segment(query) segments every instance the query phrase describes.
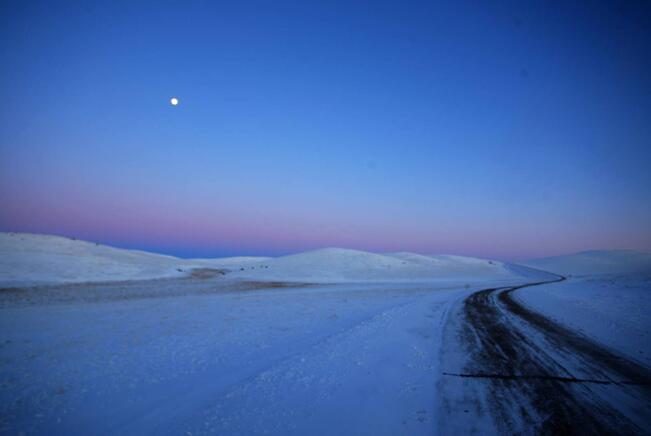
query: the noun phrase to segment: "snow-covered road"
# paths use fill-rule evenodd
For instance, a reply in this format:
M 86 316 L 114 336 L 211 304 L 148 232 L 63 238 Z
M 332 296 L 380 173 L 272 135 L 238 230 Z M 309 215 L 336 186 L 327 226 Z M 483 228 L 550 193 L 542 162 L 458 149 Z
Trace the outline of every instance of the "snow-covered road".
M 104 298 L 97 298 L 103 285 L 63 287 L 60 293 L 50 287 L 51 301 L 11 296 L 2 309 L 0 320 L 2 385 L 1 433 L 70 434 L 200 434 L 204 433 L 253 434 L 257 433 L 288 434 L 325 433 L 431 434 L 436 423 L 438 366 L 442 329 L 446 313 L 453 303 L 477 288 L 467 288 L 461 283 L 417 284 L 361 284 L 211 293 L 211 282 L 170 279 L 150 282 L 168 298 L 150 298 L 144 290 L 135 298 L 125 298 L 120 285 L 104 285 Z M 111 293 L 121 298 L 106 298 Z
M 649 371 L 542 317 L 537 318 L 503 291 L 529 280 L 477 282 L 447 280 L 404 283 L 365 283 L 288 287 L 278 282 L 271 288 L 212 277 L 51 286 L 44 288 L 3 291 L 0 304 L 0 434 L 61 434 L 394 434 L 530 433 L 577 428 L 598 430 L 624 429 L 643 433 L 649 429 L 649 386 L 574 383 L 548 377 L 641 382 Z M 501 379 L 450 376 L 444 373 L 507 376 Z
M 472 294 L 456 309 L 447 327 L 442 367 L 444 374 L 440 385 L 444 404 L 440 432 L 450 434 L 492 433 L 509 434 L 645 434 L 651 427 L 651 369 L 581 334 L 571 330 L 532 310 L 513 298 L 513 292 L 536 285 L 524 286 L 486 289 Z

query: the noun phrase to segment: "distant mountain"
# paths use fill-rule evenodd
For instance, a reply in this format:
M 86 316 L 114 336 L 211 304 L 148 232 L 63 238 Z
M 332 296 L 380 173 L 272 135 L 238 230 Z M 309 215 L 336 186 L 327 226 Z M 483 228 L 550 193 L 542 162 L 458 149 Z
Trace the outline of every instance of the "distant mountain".
M 541 258 L 523 262 L 522 265 L 543 270 L 565 275 L 577 275 L 615 273 L 651 272 L 651 253 L 640 252 L 632 250 L 596 250 L 592 251 L 587 251 L 574 254 Z

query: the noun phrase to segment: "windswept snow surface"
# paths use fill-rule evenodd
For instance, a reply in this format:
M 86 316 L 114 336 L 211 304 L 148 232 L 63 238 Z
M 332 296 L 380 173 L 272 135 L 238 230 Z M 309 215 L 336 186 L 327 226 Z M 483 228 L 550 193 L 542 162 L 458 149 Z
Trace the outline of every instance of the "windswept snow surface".
M 640 252 L 631 250 L 600 250 L 596 251 L 587 251 L 570 255 L 549 257 L 523 262 L 523 265 L 564 275 L 583 275 L 625 273 L 646 272 L 651 274 L 651 253 Z
M 99 244 L 60 236 L 20 233 L 0 233 L 0 287 L 71 282 L 115 281 L 180 276 L 186 275 L 192 268 L 225 268 L 257 262 L 266 258 L 233 258 L 202 260 L 189 260 L 141 251 L 121 249 Z
M 602 274 L 593 276 L 573 277 L 561 283 L 521 289 L 514 294 L 517 299 L 538 312 L 601 343 L 651 367 L 651 274 L 639 273 L 630 274 Z

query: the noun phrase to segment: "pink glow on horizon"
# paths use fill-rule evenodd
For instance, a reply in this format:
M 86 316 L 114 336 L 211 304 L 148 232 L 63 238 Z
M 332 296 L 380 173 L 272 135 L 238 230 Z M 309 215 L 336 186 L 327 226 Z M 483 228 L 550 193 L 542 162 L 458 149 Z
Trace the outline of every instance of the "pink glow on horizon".
M 208 251 L 222 248 L 237 249 L 238 254 L 288 253 L 330 246 L 336 246 L 380 252 L 395 251 L 411 251 L 426 254 L 448 253 L 510 259 L 517 259 L 574 252 L 598 247 L 580 245 L 581 234 L 574 241 L 543 236 L 538 238 L 523 234 L 517 241 L 507 238 L 509 231 L 513 237 L 514 228 L 489 232 L 479 229 L 440 227 L 416 226 L 407 230 L 403 228 L 396 230 L 383 223 L 366 226 L 358 224 L 329 223 L 325 219 L 321 222 L 289 222 L 281 220 L 258 220 L 254 217 L 234 217 L 215 213 L 192 217 L 185 215 L 180 209 L 164 210 L 138 208 L 123 202 L 119 209 L 108 207 L 91 208 L 87 204 L 81 209 L 71 206 L 75 201 L 48 208 L 45 223 L 38 202 L 23 202 L 20 207 L 14 205 L 3 212 L 3 226 L 12 230 L 59 234 L 78 237 L 83 239 L 108 241 L 116 245 L 126 245 L 147 249 L 151 247 L 187 247 Z
M 257 210 L 244 204 L 211 202 L 204 203 L 177 196 L 171 198 L 144 192 L 127 192 L 81 188 L 71 189 L 67 186 L 50 186 L 48 190 L 32 188 L 28 196 L 27 189 L 0 192 L 5 207 L 0 216 L 0 224 L 3 230 L 59 234 L 117 245 L 156 251 L 158 246 L 162 250 L 178 249 L 220 252 L 224 250 L 241 254 L 283 254 L 331 246 L 335 246 L 379 252 L 396 251 L 411 251 L 426 254 L 448 253 L 517 260 L 605 247 L 644 249 L 645 240 L 632 231 L 606 235 L 590 227 L 573 230 L 571 238 L 567 238 L 561 222 L 549 221 L 538 223 L 523 220 L 478 222 L 472 219 L 425 220 L 408 217 L 398 218 L 377 213 L 372 220 L 363 216 L 355 216 L 333 209 L 326 214 L 311 213 L 307 210 Z M 66 194 L 56 196 L 52 192 Z

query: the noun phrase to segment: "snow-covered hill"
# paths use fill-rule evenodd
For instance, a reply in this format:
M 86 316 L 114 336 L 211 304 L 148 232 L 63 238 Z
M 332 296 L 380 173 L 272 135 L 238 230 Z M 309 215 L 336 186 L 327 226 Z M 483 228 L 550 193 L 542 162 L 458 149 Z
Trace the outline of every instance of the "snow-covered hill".
M 569 255 L 549 257 L 531 260 L 523 263 L 524 265 L 539 269 L 566 275 L 580 275 L 593 274 L 647 272 L 651 272 L 651 253 L 647 253 L 630 250 L 602 250 L 598 251 L 587 251 Z
M 10 286 L 54 283 L 127 280 L 180 276 L 187 274 L 192 268 L 228 268 L 233 265 L 245 265 L 251 262 L 257 262 L 265 258 L 233 258 L 202 260 L 187 260 L 169 256 L 141 251 L 121 249 L 99 244 L 59 236 L 21 233 L 0 233 L 0 286 Z
M 446 255 L 428 256 L 406 252 L 386 254 L 379 254 L 349 249 L 327 248 L 275 258 L 253 257 L 241 257 L 214 259 L 184 259 L 141 251 L 121 249 L 89 242 L 57 236 L 16 233 L 0 233 L 0 287 L 54 283 L 128 280 L 183 276 L 196 268 L 216 268 L 228 270 L 228 277 L 250 280 L 273 281 L 329 282 L 366 281 L 402 281 L 440 279 L 485 280 L 540 279 L 550 278 L 546 273 L 495 261 L 467 257 Z
M 262 280 L 287 280 L 311 282 L 378 281 L 444 279 L 476 279 L 489 280 L 518 278 L 523 276 L 501 262 L 467 257 L 446 255 L 428 256 L 412 253 L 377 254 L 357 250 L 337 248 L 325 248 L 267 260 L 246 266 L 240 271 L 232 272 L 233 276 Z M 542 279 L 549 276 L 542 272 L 537 272 Z

